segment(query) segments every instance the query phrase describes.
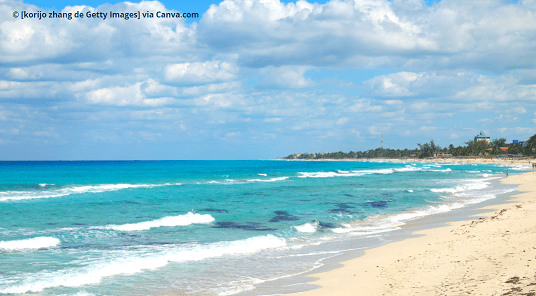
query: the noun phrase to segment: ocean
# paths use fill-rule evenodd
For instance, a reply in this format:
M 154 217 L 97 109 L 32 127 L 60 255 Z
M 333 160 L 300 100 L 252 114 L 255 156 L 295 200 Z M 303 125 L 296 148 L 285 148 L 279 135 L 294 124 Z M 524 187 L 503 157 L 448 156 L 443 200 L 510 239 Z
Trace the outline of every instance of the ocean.
M 425 216 L 446 212 L 491 199 L 514 188 L 489 186 L 492 181 L 502 178 L 507 172 L 523 171 L 524 167 L 498 165 L 408 162 L 289 161 L 92 161 L 54 162 L 0 162 L 0 295 L 165 295 L 170 293 L 189 295 L 230 295 L 249 290 L 256 284 L 304 273 L 322 265 L 322 261 L 348 249 L 362 249 L 380 244 L 407 222 Z

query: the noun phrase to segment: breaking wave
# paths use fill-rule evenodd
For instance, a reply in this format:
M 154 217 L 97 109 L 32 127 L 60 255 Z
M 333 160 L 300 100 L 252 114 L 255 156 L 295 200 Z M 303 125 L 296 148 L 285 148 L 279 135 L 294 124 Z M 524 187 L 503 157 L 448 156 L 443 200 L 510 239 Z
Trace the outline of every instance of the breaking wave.
M 40 292 L 47 288 L 60 287 L 76 287 L 100 283 L 103 278 L 119 275 L 137 274 L 146 270 L 153 270 L 165 266 L 170 262 L 179 262 L 196 261 L 230 255 L 238 255 L 255 253 L 264 250 L 277 248 L 286 246 L 286 240 L 271 235 L 259 236 L 237 241 L 213 243 L 205 245 L 191 245 L 187 247 L 176 247 L 172 246 L 168 249 L 157 253 L 143 254 L 131 252 L 118 254 L 118 257 L 106 260 L 75 269 L 68 269 L 46 273 L 27 274 L 22 281 L 14 285 L 0 289 L 0 293 L 6 294 L 20 294 L 30 292 Z
M 190 212 L 184 215 L 174 216 L 170 216 L 155 220 L 143 222 L 120 225 L 109 225 L 105 228 L 122 231 L 137 231 L 148 230 L 152 228 L 164 227 L 185 226 L 193 224 L 204 224 L 213 222 L 215 219 L 211 215 L 207 214 L 200 214 Z
M 20 240 L 8 241 L 0 241 L 0 250 L 9 251 L 14 251 L 33 250 L 44 249 L 60 245 L 61 243 L 59 239 L 51 237 L 38 237 L 34 238 Z
M 170 186 L 181 185 L 181 183 L 165 183 L 163 184 L 106 184 L 94 185 L 72 186 L 58 189 L 50 190 L 22 191 L 8 191 L 0 192 L 0 201 L 19 200 L 32 199 L 49 198 L 65 196 L 74 194 L 95 193 L 120 190 L 134 188 L 149 188 L 165 186 Z M 46 188 L 47 186 L 53 184 L 40 184 L 40 187 Z

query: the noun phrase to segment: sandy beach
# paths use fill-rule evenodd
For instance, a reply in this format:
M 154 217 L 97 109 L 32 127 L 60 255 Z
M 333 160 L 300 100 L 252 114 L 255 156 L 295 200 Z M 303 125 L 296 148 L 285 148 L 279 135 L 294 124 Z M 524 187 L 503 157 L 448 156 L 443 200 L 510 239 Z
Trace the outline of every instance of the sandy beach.
M 343 267 L 310 276 L 319 279 L 309 283 L 321 286 L 319 289 L 298 294 L 303 296 L 324 295 L 506 295 L 536 295 L 536 237 L 536 171 L 523 174 L 511 175 L 500 182 L 507 184 L 518 184 L 519 186 L 512 203 L 492 207 L 493 211 L 487 214 L 479 215 L 480 219 L 452 223 L 448 226 L 416 232 L 418 236 L 365 251 L 365 255 L 342 263 Z

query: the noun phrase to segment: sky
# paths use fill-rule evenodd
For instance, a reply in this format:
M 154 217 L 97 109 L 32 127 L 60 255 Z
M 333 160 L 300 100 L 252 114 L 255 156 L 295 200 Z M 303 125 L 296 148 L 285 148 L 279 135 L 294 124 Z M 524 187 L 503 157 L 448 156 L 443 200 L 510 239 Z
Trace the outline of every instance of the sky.
M 47 1 L 0 0 L 0 160 L 97 160 L 270 159 L 296 153 L 304 153 L 367 150 L 379 147 L 383 133 L 384 148 L 411 149 L 431 140 L 441 146 L 462 145 L 482 131 L 493 139 L 526 140 L 536 133 L 536 0 L 447 0 L 437 1 L 409 0 L 297 1 L 261 0 L 108 2 L 95 0 Z M 24 12 L 73 13 L 111 12 L 197 12 L 200 18 L 71 18 L 20 18 Z

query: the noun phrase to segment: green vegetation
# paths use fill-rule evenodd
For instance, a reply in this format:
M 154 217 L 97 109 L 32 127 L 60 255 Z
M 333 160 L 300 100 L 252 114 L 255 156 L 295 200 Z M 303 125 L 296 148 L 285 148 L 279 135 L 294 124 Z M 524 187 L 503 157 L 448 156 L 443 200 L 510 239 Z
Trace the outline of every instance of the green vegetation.
M 466 146 L 461 146 L 455 147 L 452 143 L 447 147 L 442 148 L 435 144 L 433 140 L 423 144 L 417 143 L 418 148 L 412 150 L 388 149 L 378 148 L 365 151 L 351 151 L 347 153 L 341 151 L 332 153 L 311 153 L 291 154 L 284 159 L 348 159 L 371 158 L 416 158 L 439 157 L 451 156 L 455 157 L 496 156 L 514 155 L 517 156 L 536 156 L 536 133 L 524 145 L 516 144 L 507 144 L 505 138 L 495 139 L 489 143 L 479 140 L 472 140 L 465 142 Z

